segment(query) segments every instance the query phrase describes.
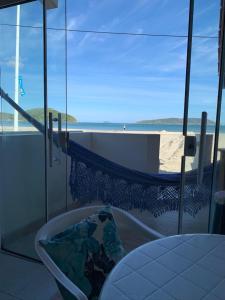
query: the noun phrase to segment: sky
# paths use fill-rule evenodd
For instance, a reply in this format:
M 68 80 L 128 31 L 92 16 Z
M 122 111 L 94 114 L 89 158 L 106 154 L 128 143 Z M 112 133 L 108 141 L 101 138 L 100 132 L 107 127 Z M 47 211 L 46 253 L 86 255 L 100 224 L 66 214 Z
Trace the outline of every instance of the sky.
M 59 8 L 47 12 L 48 30 L 48 96 L 49 106 L 64 112 L 67 106 L 68 113 L 74 115 L 80 122 L 120 122 L 125 123 L 148 119 L 176 117 L 183 118 L 187 38 L 189 0 L 67 0 L 67 13 L 65 18 L 65 0 L 59 0 Z M 207 111 L 210 119 L 215 120 L 218 83 L 218 41 L 217 37 L 218 33 L 220 0 L 195 0 L 193 40 L 190 95 L 189 117 L 200 117 L 202 111 Z M 26 95 L 20 98 L 21 105 L 26 109 L 36 107 L 43 107 L 43 70 L 42 9 L 39 1 L 21 6 L 20 55 L 20 70 Z M 0 10 L 0 24 L 1 42 L 0 46 L 1 84 L 13 98 L 14 92 L 15 43 L 16 8 Z M 102 32 L 125 33 L 135 33 L 140 35 L 112 34 Z M 8 111 L 8 107 L 4 103 L 3 110 Z M 145 36 L 146 34 L 163 36 Z M 67 45 L 65 46 L 65 37 L 67 37 Z M 66 26 L 68 30 L 66 35 L 65 30 Z

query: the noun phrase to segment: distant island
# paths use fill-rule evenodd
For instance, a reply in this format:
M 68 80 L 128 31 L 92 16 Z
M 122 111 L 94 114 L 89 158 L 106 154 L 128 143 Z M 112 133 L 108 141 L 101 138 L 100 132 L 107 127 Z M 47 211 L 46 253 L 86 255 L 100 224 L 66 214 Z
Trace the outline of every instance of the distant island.
M 162 119 L 144 120 L 138 121 L 135 123 L 140 124 L 153 124 L 158 125 L 156 124 L 165 125 L 183 125 L 183 118 L 164 118 Z M 188 120 L 188 124 L 191 125 L 201 125 L 201 119 L 199 118 L 189 118 Z M 207 123 L 209 125 L 215 125 L 215 122 L 211 120 L 208 120 Z
M 26 111 L 29 114 L 34 118 L 40 122 L 43 122 L 44 118 L 44 112 L 43 108 L 33 108 L 35 109 L 30 109 Z M 61 113 L 62 115 L 62 122 L 64 122 L 68 121 L 69 123 L 73 123 L 77 122 L 77 119 L 73 116 L 68 114 L 66 115 L 65 113 Z M 11 113 L 7 113 L 1 112 L 0 114 L 0 118 L 4 121 L 11 121 L 14 119 L 14 115 Z M 52 112 L 53 114 L 53 118 L 57 118 L 58 116 L 59 111 L 55 110 L 56 109 L 49 108 L 47 113 Z M 19 116 L 19 121 L 26 121 L 20 114 Z
M 0 112 L 0 119 L 4 121 L 12 121 L 13 119 L 13 114 L 9 113 Z

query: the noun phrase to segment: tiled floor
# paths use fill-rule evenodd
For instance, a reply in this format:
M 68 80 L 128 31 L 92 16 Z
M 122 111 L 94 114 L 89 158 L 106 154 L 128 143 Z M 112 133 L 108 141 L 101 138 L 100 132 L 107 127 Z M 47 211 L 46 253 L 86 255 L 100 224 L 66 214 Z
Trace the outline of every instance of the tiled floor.
M 18 253 L 28 257 L 32 257 L 33 258 L 38 259 L 38 257 L 35 250 L 35 242 L 34 244 L 35 237 L 37 233 L 37 230 L 34 231 L 34 232 L 26 234 L 22 234 L 19 236 L 13 238 L 13 239 L 14 240 L 10 239 L 9 240 L 5 238 L 2 244 L 3 244 L 4 249 L 11 251 L 14 253 Z
M 62 300 L 58 292 L 57 287 L 54 281 L 45 268 L 40 264 L 31 262 L 1 253 L 0 254 L 0 300 Z

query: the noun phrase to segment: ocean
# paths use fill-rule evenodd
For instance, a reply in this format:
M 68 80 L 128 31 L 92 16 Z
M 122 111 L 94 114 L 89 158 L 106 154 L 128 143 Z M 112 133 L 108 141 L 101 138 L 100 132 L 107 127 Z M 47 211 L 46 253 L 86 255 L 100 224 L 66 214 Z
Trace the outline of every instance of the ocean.
M 180 125 L 157 124 L 148 124 L 126 123 L 112 123 L 104 122 L 100 123 L 88 122 L 78 122 L 76 123 L 68 123 L 67 128 L 71 130 L 92 130 L 115 131 L 123 131 L 125 127 L 125 131 L 157 131 L 178 132 L 182 132 L 184 126 Z M 200 125 L 189 125 L 188 127 L 188 131 L 195 132 L 200 132 Z M 4 126 L 10 127 L 13 126 L 13 122 L 10 121 L 6 121 L 2 123 L 3 129 L 4 132 Z M 215 129 L 215 125 L 208 125 L 207 128 L 207 132 L 212 133 L 214 133 Z M 26 122 L 19 122 L 19 127 L 31 127 L 30 123 Z M 225 132 L 225 126 L 224 124 L 221 128 L 220 132 Z M 66 123 L 61 126 L 65 128 Z
M 68 124 L 68 128 L 70 129 L 83 130 L 101 130 L 108 131 L 106 130 L 113 131 L 120 131 L 125 129 L 127 131 L 157 131 L 178 132 L 182 132 L 184 126 L 180 125 L 156 124 L 148 124 L 126 123 L 98 123 L 80 122 L 72 124 Z M 194 132 L 199 132 L 200 130 L 200 126 L 198 125 L 189 125 L 187 130 Z M 215 129 L 215 125 L 210 125 L 206 128 L 208 132 L 213 133 Z M 222 129 L 225 133 L 225 126 L 224 125 Z

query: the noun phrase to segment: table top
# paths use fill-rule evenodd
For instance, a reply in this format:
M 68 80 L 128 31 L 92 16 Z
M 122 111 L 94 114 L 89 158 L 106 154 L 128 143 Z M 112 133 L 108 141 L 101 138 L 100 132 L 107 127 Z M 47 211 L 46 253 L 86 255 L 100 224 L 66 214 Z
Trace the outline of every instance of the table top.
M 150 242 L 139 247 L 131 252 L 120 261 L 112 271 L 108 277 L 102 290 L 100 300 L 185 300 L 225 300 L 225 236 L 222 235 L 196 234 L 194 235 L 182 235 L 169 237 Z

